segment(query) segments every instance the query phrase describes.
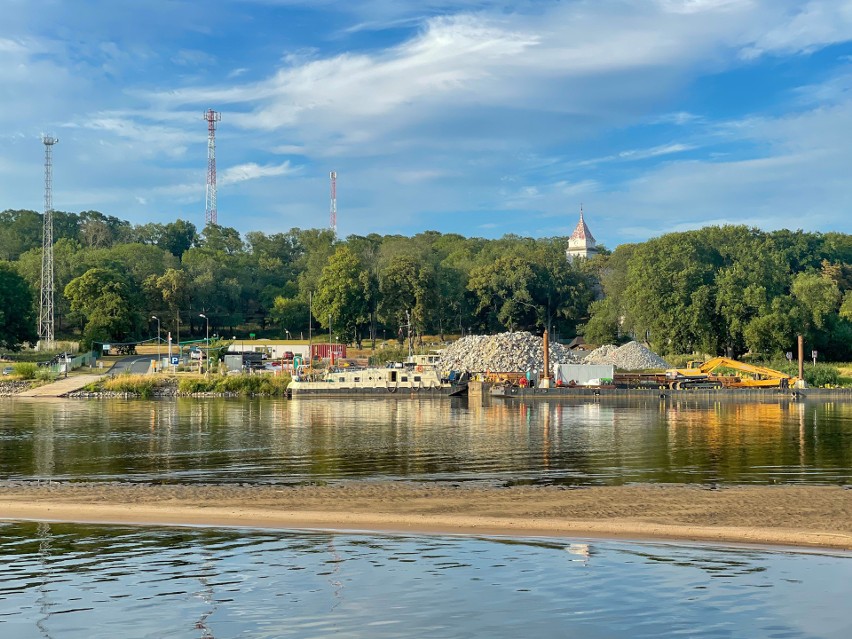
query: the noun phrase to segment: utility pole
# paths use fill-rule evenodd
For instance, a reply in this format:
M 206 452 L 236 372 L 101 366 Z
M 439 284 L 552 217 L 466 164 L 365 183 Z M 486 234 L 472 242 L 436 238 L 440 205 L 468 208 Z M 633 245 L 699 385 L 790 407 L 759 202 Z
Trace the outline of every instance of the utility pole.
M 41 138 L 45 148 L 44 179 L 44 204 L 42 262 L 38 332 L 40 350 L 52 350 L 55 341 L 54 322 L 54 277 L 52 179 L 52 148 L 59 140 L 49 135 L 45 135 Z
M 151 319 L 157 320 L 157 353 L 158 357 L 157 364 L 157 370 L 159 371 L 162 363 L 161 359 L 160 350 L 160 319 L 156 316 L 151 316 Z
M 330 227 L 336 238 L 337 232 L 337 209 L 336 186 L 336 179 L 337 175 L 335 171 L 330 171 Z

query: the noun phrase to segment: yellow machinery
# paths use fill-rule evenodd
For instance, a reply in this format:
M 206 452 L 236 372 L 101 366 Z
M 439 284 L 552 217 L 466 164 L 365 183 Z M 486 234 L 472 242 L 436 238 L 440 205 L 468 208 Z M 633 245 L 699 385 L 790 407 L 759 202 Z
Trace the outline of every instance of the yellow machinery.
M 723 388 L 778 388 L 799 387 L 803 384 L 800 379 L 777 370 L 745 363 L 725 357 L 717 357 L 704 362 L 689 362 L 687 368 L 681 369 L 670 369 L 666 371 L 666 377 L 671 388 Z M 728 369 L 738 372 L 734 375 L 715 374 L 718 369 Z

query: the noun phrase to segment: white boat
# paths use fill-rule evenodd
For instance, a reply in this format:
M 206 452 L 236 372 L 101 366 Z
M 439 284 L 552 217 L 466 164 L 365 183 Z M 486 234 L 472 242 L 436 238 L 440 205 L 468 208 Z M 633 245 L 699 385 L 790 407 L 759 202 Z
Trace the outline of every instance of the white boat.
M 391 364 L 384 368 L 344 368 L 313 372 L 302 368 L 298 369 L 288 387 L 288 394 L 292 396 L 391 396 L 395 394 L 452 395 L 460 395 L 467 391 L 466 380 L 453 381 L 442 379 L 435 367 L 419 365 L 407 366 L 400 364 Z

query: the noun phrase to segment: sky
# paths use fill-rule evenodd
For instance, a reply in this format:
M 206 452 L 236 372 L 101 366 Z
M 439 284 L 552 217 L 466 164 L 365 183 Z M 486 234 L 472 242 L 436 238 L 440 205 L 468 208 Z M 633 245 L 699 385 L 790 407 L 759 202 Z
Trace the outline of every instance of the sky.
M 581 204 L 595 239 L 609 248 L 670 232 L 721 224 L 852 233 L 850 205 L 852 154 L 852 0 L 145 0 L 0 0 L 0 208 L 44 210 L 44 133 L 60 138 L 53 148 L 53 208 L 65 211 L 97 210 L 139 224 L 185 219 L 204 227 L 208 145 L 206 109 L 222 113 L 216 136 L 219 224 L 245 232 L 329 227 L 329 171 L 337 171 L 338 234 L 413 234 L 428 230 L 482 237 L 567 235 L 575 228 Z

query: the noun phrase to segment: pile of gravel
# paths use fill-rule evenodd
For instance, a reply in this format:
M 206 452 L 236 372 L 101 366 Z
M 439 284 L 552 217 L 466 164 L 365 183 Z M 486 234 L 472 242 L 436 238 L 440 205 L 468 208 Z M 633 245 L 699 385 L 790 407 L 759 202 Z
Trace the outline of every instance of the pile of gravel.
M 474 372 L 490 371 L 495 372 L 518 372 L 530 370 L 543 371 L 543 339 L 528 332 L 513 332 L 487 336 L 474 335 L 461 338 L 443 351 L 439 370 L 458 370 Z M 556 363 L 574 363 L 578 361 L 572 352 L 560 344 L 551 342 L 549 346 L 549 354 L 551 366 Z
M 610 344 L 600 346 L 600 347 L 590 352 L 582 359 L 583 363 L 590 364 L 612 364 L 609 358 L 618 348 L 616 345 Z
M 632 341 L 620 347 L 613 345 L 605 345 L 591 352 L 583 359 L 583 363 L 592 364 L 612 364 L 618 369 L 626 370 L 661 369 L 671 368 L 668 363 L 639 342 Z

